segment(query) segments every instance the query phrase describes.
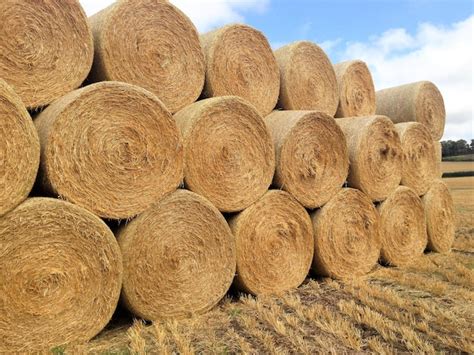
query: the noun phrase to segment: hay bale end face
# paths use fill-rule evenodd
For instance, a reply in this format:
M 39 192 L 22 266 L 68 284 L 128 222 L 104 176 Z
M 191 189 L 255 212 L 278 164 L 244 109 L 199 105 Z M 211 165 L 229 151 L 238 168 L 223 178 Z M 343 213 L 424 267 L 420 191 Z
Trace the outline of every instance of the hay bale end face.
M 209 97 L 232 95 L 241 97 L 253 105 L 262 116 L 269 114 L 276 107 L 280 88 L 280 75 L 277 62 L 266 37 L 260 32 L 253 28 L 246 25 L 234 24 L 201 35 L 201 41 L 207 61 L 206 72 L 206 77 L 203 95 Z
M 403 160 L 403 164 L 401 184 L 411 188 L 420 196 L 426 193 L 432 182 L 438 177 L 439 171 L 439 166 L 436 148 L 426 127 L 419 123 L 413 122 L 401 123 L 395 125 L 398 133 L 400 137 L 404 155 Z
M 276 58 L 279 65 L 281 86 L 278 106 L 286 110 L 311 110 L 323 112 L 332 117 L 335 115 L 338 105 L 339 100 L 336 76 L 332 65 L 328 57 L 318 45 L 308 41 L 298 41 L 280 48 L 274 52 Z
M 181 138 L 179 131 L 171 115 L 156 96 L 139 87 L 119 82 L 104 82 L 91 85 L 68 94 L 48 107 L 34 120 L 39 133 L 42 150 L 41 171 L 41 182 L 52 193 L 84 207 L 104 218 L 123 219 L 132 217 L 143 211 L 165 194 L 175 190 L 183 180 L 183 152 Z
M 94 81 L 112 80 L 125 82 L 137 85 L 146 89 L 157 95 L 171 112 L 175 112 L 197 100 L 203 89 L 205 74 L 205 62 L 197 31 L 188 17 L 168 1 L 146 0 L 120 0 L 90 18 L 90 22 L 94 33 L 95 51 L 94 65 L 89 80 Z
M 26 199 L 32 188 L 35 181 L 40 159 L 40 147 L 38 135 L 32 120 L 20 98 L 6 82 L 0 79 L 0 130 L 1 134 L 0 147 L 0 216 L 8 212 Z
M 0 77 L 9 83 L 25 104 L 30 109 L 47 105 L 56 99 L 80 86 L 89 73 L 93 59 L 93 47 L 92 34 L 87 22 L 85 14 L 77 0 L 55 0 L 47 1 L 25 0 L 0 1 Z
M 427 244 L 427 235 L 424 209 L 421 200 L 414 191 L 409 188 L 404 186 L 400 186 L 383 202 L 377 207 L 380 214 L 381 226 L 381 237 L 382 243 L 381 258 L 384 262 L 394 266 L 403 266 L 411 263 L 423 254 Z
M 450 250 L 455 237 L 455 212 L 453 200 L 448 188 L 442 180 L 435 180 L 431 185 L 427 192 L 422 198 L 422 200 L 424 207 L 427 226 L 428 238 L 428 249 L 436 252 L 445 253 Z
M 125 305 L 135 314 L 145 319 L 152 320 L 171 317 L 178 318 L 205 312 L 215 306 L 228 290 L 234 277 L 236 264 L 235 242 L 231 232 L 223 216 L 210 202 L 196 194 L 185 190 L 179 190 L 168 195 L 121 229 L 118 234 L 118 240 L 123 254 L 124 264 L 124 278 L 122 294 Z
M 377 263 L 380 253 L 380 233 L 379 216 L 370 199 L 364 194 L 356 189 L 344 188 L 326 204 L 320 209 L 314 212 L 311 217 L 313 222 L 315 247 L 314 252 L 313 269 L 316 274 L 335 278 L 348 279 L 361 276 L 369 272 Z
M 340 126 L 346 137 L 349 152 L 350 162 L 348 181 L 349 186 L 359 189 L 369 196 L 373 201 L 382 201 L 393 191 L 397 188 L 401 180 L 402 172 L 403 152 L 399 136 L 394 125 L 387 117 L 381 116 L 369 116 L 367 117 L 343 118 L 335 120 L 339 126 Z
M 174 115 L 176 121 L 183 134 L 185 162 L 185 181 L 186 187 L 210 200 L 221 212 L 232 212 L 242 210 L 260 198 L 267 190 L 272 180 L 275 167 L 275 154 L 270 134 L 262 118 L 254 108 L 239 97 L 227 96 L 203 100 L 188 106 Z
M 436 85 L 428 81 L 422 81 L 385 89 L 376 92 L 377 108 L 377 114 L 388 115 L 395 123 L 408 122 L 418 122 L 426 126 L 434 141 L 439 141 L 442 137 L 444 132 L 446 115 L 443 97 Z
M 284 191 L 270 190 L 258 201 L 229 220 L 229 224 L 236 238 L 237 260 L 237 272 L 235 283 L 240 290 L 256 295 L 263 294 L 277 293 L 297 287 L 303 282 L 309 271 L 313 255 L 313 234 L 310 217 L 304 208 L 290 195 Z
M 1 298 L 0 309 L 0 353 L 28 352 L 73 343 L 88 341 L 102 330 L 111 318 L 119 300 L 122 278 L 122 260 L 120 250 L 112 232 L 100 219 L 82 208 L 64 201 L 46 198 L 33 198 L 27 200 L 1 218 L 0 223 L 0 289 Z
M 335 64 L 334 68 L 338 85 L 339 99 L 339 103 L 335 117 L 341 118 L 344 117 L 369 116 L 375 114 L 376 107 L 375 94 L 375 90 L 371 74 L 365 62 L 358 60 L 353 60 Z
M 272 135 L 276 152 L 276 170 L 273 185 L 289 192 L 304 206 L 308 208 L 320 207 L 340 190 L 346 179 L 349 167 L 349 161 L 346 140 L 342 131 L 338 126 L 333 118 L 324 113 L 311 111 L 275 111 L 264 119 Z

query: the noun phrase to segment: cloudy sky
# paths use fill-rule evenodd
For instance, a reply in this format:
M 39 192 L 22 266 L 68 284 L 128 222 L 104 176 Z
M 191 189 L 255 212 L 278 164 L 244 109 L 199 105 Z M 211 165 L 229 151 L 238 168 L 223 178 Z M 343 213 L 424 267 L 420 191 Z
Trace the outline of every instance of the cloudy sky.
M 474 138 L 473 105 L 474 101 L 473 78 L 474 64 L 473 57 L 474 9 L 472 0 L 171 0 L 193 20 L 201 33 L 229 22 L 241 22 L 246 23 L 264 32 L 274 48 L 296 40 L 304 39 L 314 41 L 323 47 L 334 62 L 350 59 L 363 59 L 371 68 L 377 90 L 388 87 L 419 80 L 431 80 L 438 86 L 443 94 L 447 111 L 447 122 L 444 139 Z M 80 0 L 89 16 L 109 5 L 114 0 Z

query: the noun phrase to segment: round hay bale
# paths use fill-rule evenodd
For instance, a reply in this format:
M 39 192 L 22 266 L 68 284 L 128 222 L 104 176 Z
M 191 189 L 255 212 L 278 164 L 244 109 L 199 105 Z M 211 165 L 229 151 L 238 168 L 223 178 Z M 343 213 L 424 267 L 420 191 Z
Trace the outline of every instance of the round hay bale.
M 334 68 L 338 85 L 339 99 L 339 103 L 335 117 L 343 117 L 366 116 L 375 114 L 376 106 L 374 85 L 370 71 L 365 62 L 358 60 L 352 60 L 335 64 Z
M 264 120 L 273 136 L 276 153 L 276 171 L 273 182 L 275 186 L 289 192 L 304 206 L 308 208 L 314 208 L 322 206 L 341 189 L 348 175 L 349 161 L 346 140 L 342 131 L 338 126 L 333 118 L 324 113 L 311 111 L 275 111 Z
M 206 97 L 212 97 L 230 95 L 240 96 L 253 105 L 262 116 L 269 114 L 276 106 L 278 99 L 280 87 L 280 75 L 278 65 L 269 43 L 263 34 L 257 30 L 246 25 L 232 24 L 201 35 L 201 41 L 206 58 L 206 76 L 203 94 Z
M 401 180 L 402 172 L 403 152 L 399 136 L 394 125 L 387 117 L 381 116 L 371 116 L 367 117 L 345 118 L 336 120 L 337 124 L 341 127 L 347 139 L 350 162 L 348 181 L 349 186 L 356 188 L 364 192 L 374 201 L 382 201 L 393 191 L 397 188 Z
M 203 89 L 205 73 L 205 61 L 196 28 L 187 16 L 168 1 L 152 0 L 119 0 L 90 18 L 90 22 L 94 33 L 95 49 L 95 56 L 93 68 L 89 80 L 94 81 L 112 80 L 126 82 L 140 86 L 150 91 L 158 96 L 172 113 L 197 100 Z
M 231 96 L 226 96 L 203 100 L 193 104 L 176 113 L 174 117 L 182 133 L 184 142 L 185 168 L 185 181 L 186 187 L 210 200 L 221 212 L 232 212 L 242 210 L 260 198 L 267 190 L 272 180 L 275 167 L 275 154 L 270 134 L 262 118 L 254 108 L 239 97 Z
M 313 222 L 315 243 L 313 266 L 315 273 L 321 276 L 344 279 L 358 277 L 366 274 L 376 265 L 380 254 L 379 216 L 370 199 L 363 193 L 355 189 L 344 188 L 326 204 L 320 209 L 314 212 L 311 217 Z
M 433 143 L 435 148 L 436 166 L 436 176 L 441 178 L 443 174 L 442 167 L 442 146 L 441 142 L 437 141 L 434 141 Z
M 388 115 L 395 123 L 406 122 L 418 122 L 424 124 L 427 128 L 432 136 L 432 140 L 439 141 L 442 137 L 444 132 L 446 112 L 442 95 L 436 86 L 432 83 L 428 81 L 422 81 L 385 89 L 376 92 L 377 110 L 377 114 Z
M 128 84 L 116 82 L 102 82 L 72 92 L 56 101 L 42 112 L 35 120 L 42 148 L 41 171 L 41 180 L 45 188 L 52 193 L 84 207 L 104 218 L 123 219 L 132 217 L 143 211 L 165 194 L 175 190 L 183 180 L 183 150 L 179 131 L 171 115 L 157 97 L 144 89 Z
M 414 260 L 423 254 L 427 244 L 427 235 L 424 209 L 421 200 L 414 191 L 407 187 L 403 186 L 399 186 L 387 199 L 378 206 L 378 210 L 380 214 L 382 247 L 381 252 L 381 259 L 388 264 L 395 266 L 401 266 L 409 264 Z
M 419 123 L 413 122 L 401 123 L 395 125 L 400 138 L 404 154 L 401 184 L 411 188 L 420 196 L 426 193 L 430 185 L 438 176 L 438 166 L 436 150 L 430 134 L 426 127 Z
M 92 34 L 87 22 L 86 16 L 78 0 L 54 0 L 48 1 L 26 0 L 8 0 L 0 2 L 0 77 L 9 83 L 28 108 L 35 108 L 47 105 L 58 98 L 80 86 L 87 76 L 91 68 L 93 60 L 93 45 Z
M 427 226 L 428 238 L 428 249 L 432 251 L 443 253 L 450 251 L 455 235 L 455 213 L 453 200 L 449 190 L 445 183 L 440 180 L 436 180 L 431 185 L 427 193 L 422 198 L 422 200 L 424 207 Z
M 308 274 L 312 262 L 314 242 L 311 221 L 307 212 L 289 193 L 279 190 L 270 190 L 257 202 L 238 214 L 229 219 L 229 224 L 236 240 L 237 258 L 237 274 L 234 282 L 238 289 L 255 295 L 277 293 L 297 287 L 302 283 Z
M 0 132 L 2 132 L 2 137 L 0 141 L 0 165 L 1 169 L 0 178 L 0 217 L 15 207 L 28 197 L 35 181 L 38 169 L 40 157 L 40 147 L 38 135 L 32 120 L 20 98 L 6 82 L 0 79 Z
M 197 194 L 184 190 L 180 190 L 168 195 L 121 229 L 118 234 L 118 240 L 123 254 L 124 264 L 124 277 L 122 294 L 125 305 L 135 314 L 145 319 L 151 320 L 173 317 L 184 317 L 205 312 L 215 306 L 228 290 L 234 277 L 236 265 L 235 241 L 225 219 L 211 203 Z
M 0 296 L 0 353 L 26 353 L 41 349 L 49 349 L 64 344 L 88 341 L 102 330 L 111 318 L 119 300 L 122 278 L 122 260 L 120 250 L 113 234 L 102 220 L 82 208 L 64 201 L 47 198 L 30 198 L 0 219 Z
M 298 41 L 280 48 L 274 52 L 276 58 L 280 69 L 280 80 L 281 82 L 278 106 L 286 110 L 311 110 L 323 112 L 333 117 L 337 109 L 339 100 L 336 76 L 330 60 L 323 50 L 317 45 L 308 41 Z

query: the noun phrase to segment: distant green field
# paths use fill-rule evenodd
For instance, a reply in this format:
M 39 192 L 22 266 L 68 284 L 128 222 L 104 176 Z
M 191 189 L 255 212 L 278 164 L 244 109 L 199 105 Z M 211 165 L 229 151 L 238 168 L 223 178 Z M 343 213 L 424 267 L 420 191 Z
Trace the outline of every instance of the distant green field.
M 442 161 L 474 161 L 474 154 L 468 154 L 466 155 L 453 156 L 447 157 L 443 157 Z

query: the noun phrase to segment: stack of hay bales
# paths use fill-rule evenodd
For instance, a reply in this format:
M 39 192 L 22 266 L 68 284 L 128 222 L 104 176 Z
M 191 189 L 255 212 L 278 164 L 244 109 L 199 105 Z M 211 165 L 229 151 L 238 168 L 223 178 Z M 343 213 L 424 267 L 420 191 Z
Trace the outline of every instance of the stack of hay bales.
M 0 154 L 0 352 L 39 350 L 57 345 L 85 341 L 96 335 L 109 321 L 120 299 L 134 315 L 149 320 L 170 317 L 184 317 L 204 312 L 215 306 L 231 287 L 256 295 L 281 292 L 300 286 L 312 268 L 311 274 L 345 279 L 367 274 L 381 261 L 395 266 L 410 263 L 427 249 L 448 252 L 454 238 L 453 205 L 449 192 L 439 178 L 439 142 L 444 126 L 444 107 L 441 95 L 432 83 L 422 82 L 376 92 L 368 66 L 357 60 L 333 65 L 322 49 L 312 42 L 296 42 L 273 52 L 263 34 L 247 25 L 230 25 L 200 36 L 192 23 L 180 10 L 165 0 L 120 0 L 87 20 L 77 0 L 57 1 L 10 0 L 0 4 L 0 22 L 7 33 L 0 37 L 0 126 L 2 130 Z M 119 226 L 114 234 L 104 221 Z

